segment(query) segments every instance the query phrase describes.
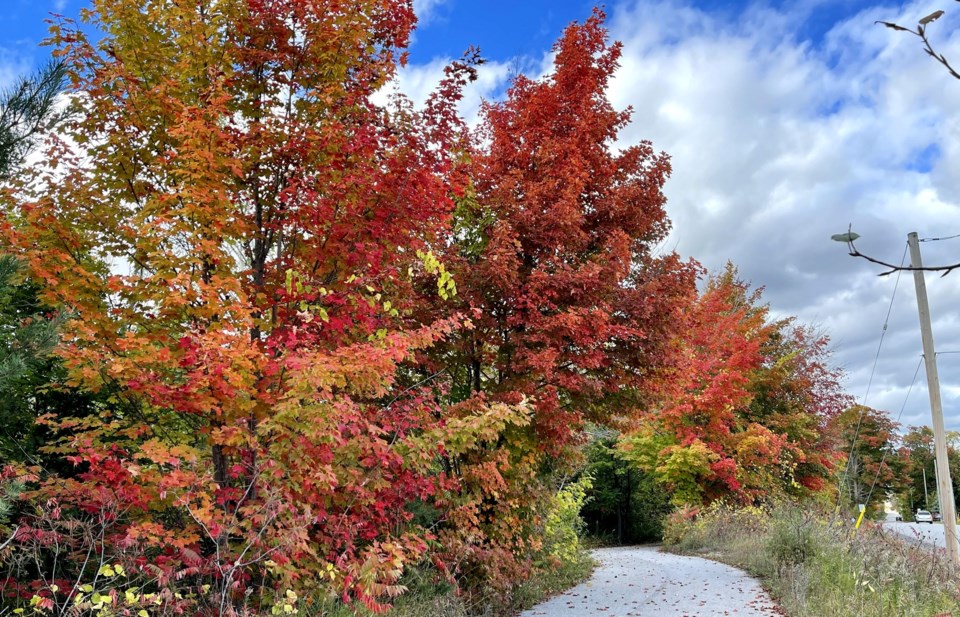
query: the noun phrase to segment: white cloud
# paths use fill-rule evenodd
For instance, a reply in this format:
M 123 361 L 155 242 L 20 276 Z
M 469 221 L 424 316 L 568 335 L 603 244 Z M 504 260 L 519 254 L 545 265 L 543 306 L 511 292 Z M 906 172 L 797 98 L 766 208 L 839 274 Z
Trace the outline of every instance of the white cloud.
M 401 69 L 392 83 L 379 92 L 375 98 L 375 102 L 382 105 L 388 103 L 390 93 L 399 92 L 409 98 L 416 107 L 421 107 L 430 94 L 434 91 L 444 75 L 444 68 L 451 63 L 451 59 L 437 58 L 426 64 L 417 65 L 411 64 Z M 475 125 L 479 118 L 480 108 L 483 100 L 495 98 L 504 87 L 513 71 L 511 63 L 500 63 L 488 61 L 478 67 L 476 81 L 466 86 L 463 97 L 458 106 L 459 111 L 471 126 Z
M 413 4 L 415 13 L 421 26 L 427 23 L 434 17 L 436 9 L 438 7 L 446 2 L 446 0 L 414 0 Z
M 22 77 L 28 74 L 31 69 L 31 64 L 28 60 L 5 49 L 0 46 L 0 90 L 8 88 L 18 81 Z
M 636 2 L 614 7 L 611 34 L 625 43 L 622 66 L 611 86 L 611 97 L 617 107 L 634 107 L 634 122 L 623 134 L 624 144 L 649 139 L 672 156 L 674 173 L 666 188 L 674 230 L 671 245 L 715 270 L 732 259 L 746 279 L 768 288 L 765 296 L 775 310 L 824 325 L 836 341 L 837 359 L 849 372 L 848 390 L 859 397 L 864 394 L 893 285 L 893 278 L 877 279 L 878 268 L 846 256 L 843 246 L 829 242 L 829 235 L 845 230 L 850 222 L 861 235 L 860 249 L 899 264 L 907 231 L 933 236 L 960 232 L 960 180 L 953 172 L 960 163 L 960 142 L 955 129 L 960 125 L 960 85 L 925 55 L 916 40 L 874 24 L 879 19 L 912 24 L 935 8 L 928 2 L 913 2 L 901 10 L 872 8 L 834 27 L 819 48 L 795 36 L 799 16 L 756 7 L 735 19 L 725 19 L 681 4 Z M 911 276 L 904 276 L 868 404 L 898 411 L 920 352 Z M 951 315 L 960 298 L 959 274 L 928 282 L 940 347 L 960 349 L 960 326 Z M 935 24 L 940 49 L 960 62 L 960 35 L 953 35 L 960 13 Z M 928 263 L 960 260 L 960 242 L 924 244 Z M 928 421 L 924 395 L 915 388 L 904 419 L 908 424 Z M 960 400 L 945 394 L 949 425 L 960 427 Z M 960 392 L 960 375 L 941 375 L 950 392 Z

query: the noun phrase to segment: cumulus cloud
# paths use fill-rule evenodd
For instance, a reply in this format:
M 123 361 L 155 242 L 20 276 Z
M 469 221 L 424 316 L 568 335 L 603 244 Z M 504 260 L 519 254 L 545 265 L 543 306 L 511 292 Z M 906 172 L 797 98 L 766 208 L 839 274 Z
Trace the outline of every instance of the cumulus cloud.
M 756 5 L 741 15 L 718 15 L 678 2 L 626 2 L 613 7 L 611 34 L 624 42 L 624 60 L 610 91 L 617 107 L 633 106 L 634 122 L 623 134 L 624 145 L 648 138 L 672 156 L 674 173 L 666 188 L 674 229 L 670 245 L 716 271 L 733 260 L 744 278 L 767 288 L 765 296 L 775 312 L 822 326 L 835 341 L 836 359 L 848 372 L 848 391 L 861 398 L 865 393 L 897 276 L 878 278 L 879 268 L 846 256 L 844 247 L 828 240 L 851 224 L 861 234 L 860 249 L 899 264 L 909 230 L 929 237 L 960 233 L 960 180 L 951 171 L 957 168 L 960 84 L 924 55 L 916 40 L 874 24 L 876 19 L 911 24 L 937 7 L 927 2 L 913 2 L 898 9 L 874 7 L 836 24 L 817 45 L 797 35 L 799 23 L 816 13 L 812 4 L 787 13 Z M 907 272 L 901 279 L 867 404 L 898 413 L 914 374 L 920 349 L 912 276 Z M 927 281 L 939 348 L 960 349 L 960 325 L 953 314 L 960 292 L 960 278 L 954 276 Z M 960 359 L 943 355 L 941 374 L 948 425 L 960 429 L 960 374 L 947 368 L 950 362 L 960 370 Z M 960 60 L 960 36 L 953 34 L 960 13 L 930 27 L 941 51 Z M 903 415 L 904 424 L 930 423 L 922 370 Z M 960 239 L 923 245 L 926 263 L 960 262 Z

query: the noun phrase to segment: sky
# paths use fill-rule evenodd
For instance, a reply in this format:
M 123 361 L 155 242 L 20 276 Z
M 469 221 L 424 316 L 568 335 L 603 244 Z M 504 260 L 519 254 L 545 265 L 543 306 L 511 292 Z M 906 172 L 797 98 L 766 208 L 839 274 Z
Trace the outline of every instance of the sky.
M 845 388 L 861 402 L 888 411 L 905 426 L 931 423 L 923 369 L 910 390 L 921 356 L 921 344 L 912 275 L 877 277 L 882 268 L 851 256 L 829 237 L 851 227 L 862 236 L 857 248 L 884 261 L 901 263 L 908 231 L 926 239 L 960 235 L 960 161 L 960 84 L 923 53 L 919 40 L 874 24 L 878 19 L 912 26 L 937 8 L 947 14 L 928 28 L 935 47 L 960 64 L 960 5 L 946 0 L 892 2 L 849 0 L 742 1 L 738 0 L 611 0 L 604 4 L 612 37 L 624 43 L 622 62 L 608 93 L 616 108 L 633 108 L 633 123 L 620 134 L 618 148 L 646 139 L 671 156 L 674 173 L 665 188 L 673 230 L 662 251 L 675 250 L 717 272 L 732 260 L 744 280 L 765 288 L 764 298 L 777 316 L 793 316 L 830 334 L 836 364 L 846 371 Z M 475 122 L 481 100 L 500 98 L 513 75 L 542 76 L 549 71 L 550 47 L 568 23 L 588 17 L 594 3 L 578 0 L 414 0 L 420 20 L 410 51 L 410 61 L 394 86 L 420 102 L 440 78 L 444 65 L 473 45 L 488 59 L 460 110 Z M 49 52 L 36 46 L 45 36 L 44 18 L 53 10 L 73 17 L 86 0 L 0 0 L 0 87 L 43 61 Z M 927 276 L 947 427 L 960 431 L 960 352 L 960 323 L 960 271 L 945 277 Z M 960 262 L 960 238 L 921 243 L 925 264 Z

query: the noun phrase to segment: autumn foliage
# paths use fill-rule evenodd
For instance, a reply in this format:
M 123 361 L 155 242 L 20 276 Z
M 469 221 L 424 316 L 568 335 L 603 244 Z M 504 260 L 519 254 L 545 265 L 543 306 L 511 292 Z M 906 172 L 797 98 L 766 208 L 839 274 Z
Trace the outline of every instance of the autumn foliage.
M 836 370 L 829 367 L 826 338 L 788 320 L 770 320 L 768 307 L 759 303 L 761 290 L 751 292 L 730 265 L 725 272 L 710 279 L 698 300 L 690 305 L 683 317 L 684 334 L 676 340 L 682 358 L 662 382 L 660 408 L 642 418 L 639 429 L 621 442 L 623 455 L 654 475 L 661 484 L 670 488 L 676 505 L 708 503 L 719 498 L 750 504 L 773 497 L 808 495 L 825 487 L 835 474 L 834 469 L 840 458 L 840 443 L 830 425 L 850 403 L 840 389 Z
M 379 611 L 405 590 L 403 575 L 415 565 L 485 601 L 508 597 L 519 583 L 571 554 L 561 543 L 590 482 L 566 483 L 578 470 L 586 426 L 605 426 L 633 436 L 623 442 L 681 503 L 732 495 L 744 501 L 817 490 L 831 473 L 834 449 L 824 429 L 841 404 L 822 338 L 770 315 L 729 271 L 697 294 L 698 265 L 657 249 L 669 231 L 662 189 L 670 171 L 668 157 L 646 142 L 622 149 L 613 146 L 631 113 L 613 109 L 605 94 L 621 53 L 607 38 L 602 11 L 568 27 L 556 45 L 553 71 L 539 80 L 518 76 L 502 100 L 485 104 L 477 131 L 469 131 L 455 108 L 479 61 L 472 53 L 450 66 L 435 93 L 420 110 L 401 97 L 383 107 L 373 97 L 394 78 L 415 23 L 411 1 L 235 0 L 163 3 L 140 0 L 95 0 L 79 24 L 55 22 L 51 42 L 69 70 L 72 119 L 45 142 L 45 163 L 24 169 L 4 186 L 1 247 L 25 263 L 42 303 L 66 318 L 57 352 L 70 388 L 90 394 L 93 409 L 42 415 L 47 456 L 66 462 L 60 473 L 32 461 L 5 469 L 5 496 L 21 503 L 3 559 L 8 573 L 0 587 L 10 603 L 58 613 L 74 610 L 114 614 L 295 612 L 300 605 L 335 599 Z

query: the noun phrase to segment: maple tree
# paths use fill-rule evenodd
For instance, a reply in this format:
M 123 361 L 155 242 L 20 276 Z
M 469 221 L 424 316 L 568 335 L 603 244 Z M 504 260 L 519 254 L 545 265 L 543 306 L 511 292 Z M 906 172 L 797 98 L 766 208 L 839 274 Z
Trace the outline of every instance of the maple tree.
M 900 497 L 902 514 L 907 516 L 910 521 L 914 512 L 919 509 L 932 509 L 934 504 L 928 502 L 929 496 L 937 491 L 934 460 L 933 431 L 928 427 L 910 427 L 900 440 L 900 448 L 895 452 L 903 471 L 903 477 L 896 491 Z M 954 454 L 953 448 L 948 448 L 948 454 Z
M 622 454 L 652 474 L 671 491 L 674 504 L 698 504 L 725 497 L 748 504 L 776 495 L 803 495 L 823 488 L 839 457 L 838 446 L 828 425 L 842 411 L 847 400 L 839 387 L 838 375 L 827 363 L 826 339 L 786 320 L 769 320 L 769 309 L 760 303 L 762 290 L 752 290 L 737 277 L 736 269 L 730 264 L 722 274 L 712 277 L 700 297 L 685 311 L 683 333 L 677 340 L 683 361 L 675 366 L 661 384 L 659 405 L 644 418 L 637 430 L 623 438 Z
M 614 111 L 605 91 L 621 55 L 621 44 L 608 42 L 603 13 L 597 10 L 584 24 L 571 25 L 555 46 L 554 72 L 538 82 L 519 76 L 508 91 L 506 101 L 485 106 L 473 172 L 475 193 L 458 204 L 460 232 L 478 241 L 457 244 L 450 267 L 456 273 L 464 303 L 483 312 L 469 339 L 464 363 L 472 389 L 537 395 L 535 428 L 546 449 L 566 443 L 583 418 L 630 415 L 634 403 L 618 395 L 625 391 L 639 391 L 661 355 L 682 300 L 692 292 L 695 269 L 671 253 L 655 255 L 656 247 L 670 229 L 662 189 L 670 170 L 668 158 L 646 142 L 617 151 L 613 143 L 630 118 L 630 111 Z
M 832 366 L 828 337 L 809 326 L 796 324 L 792 318 L 775 322 L 775 328 L 761 350 L 764 356 L 763 367 L 753 378 L 750 387 L 752 398 L 749 409 L 744 413 L 746 419 L 764 426 L 775 433 L 786 437 L 792 449 L 789 474 L 781 477 L 782 483 L 772 482 L 775 491 L 801 498 L 828 489 L 838 463 L 837 450 L 842 447 L 840 438 L 833 427 L 833 421 L 852 401 L 842 388 L 842 372 Z
M 36 523 L 24 522 L 16 539 L 34 552 L 50 551 L 49 534 L 64 534 L 66 511 L 100 526 L 106 539 L 96 551 L 158 591 L 177 589 L 177 596 L 161 596 L 172 606 L 190 601 L 223 615 L 249 603 L 265 606 L 323 573 L 326 588 L 379 609 L 379 599 L 397 594 L 400 572 L 424 553 L 428 536 L 409 527 L 408 503 L 429 497 L 447 482 L 429 463 L 443 438 L 469 446 L 499 425 L 523 421 L 523 408 L 481 405 L 452 429 L 434 428 L 436 405 L 419 390 L 394 388 L 397 365 L 465 323 L 454 314 L 418 327 L 404 325 L 411 271 L 438 269 L 428 247 L 444 231 L 459 186 L 453 160 L 460 137 L 454 105 L 472 70 L 468 63 L 456 63 L 422 113 L 404 106 L 393 112 L 372 104 L 371 96 L 393 76 L 415 20 L 409 2 L 228 1 L 160 4 L 136 0 L 99 0 L 81 15 L 103 38 L 94 45 L 77 25 L 58 21 L 51 31 L 69 75 L 76 118 L 46 144 L 46 165 L 15 180 L 5 195 L 11 214 L 3 223 L 3 240 L 28 266 L 44 302 L 72 314 L 58 352 L 74 386 L 113 395 L 98 417 L 46 417 L 44 422 L 63 438 L 49 450 L 67 455 L 78 471 L 70 477 L 48 477 L 32 468 L 24 477 L 41 481 L 32 497 L 53 505 Z M 65 536 L 56 572 L 37 572 L 43 606 L 76 603 L 78 589 L 54 582 L 71 577 L 95 588 L 105 579 L 87 558 L 86 536 Z
M 453 212 L 453 241 L 438 253 L 456 282 L 455 308 L 470 316 L 473 327 L 436 346 L 425 359 L 428 373 L 444 368 L 450 374 L 449 398 L 467 406 L 480 401 L 527 402 L 531 410 L 529 426 L 516 427 L 492 448 L 446 461 L 461 479 L 458 506 L 445 532 L 446 544 L 458 546 L 456 553 L 486 563 L 493 552 L 502 571 L 487 565 L 488 587 L 524 580 L 526 564 L 556 488 L 573 467 L 585 420 L 614 424 L 629 422 L 669 350 L 667 344 L 674 331 L 680 300 L 692 294 L 696 268 L 673 253 L 655 254 L 669 230 L 662 187 L 670 172 L 669 159 L 646 142 L 619 150 L 613 144 L 630 119 L 630 110 L 616 111 L 607 99 L 607 87 L 620 59 L 621 44 L 610 42 L 599 9 L 582 24 L 571 24 L 555 45 L 552 72 L 540 79 L 516 76 L 502 101 L 485 103 L 470 153 L 469 184 Z M 448 305 L 426 298 L 424 313 L 449 311 Z
M 889 452 L 885 463 L 892 471 L 892 477 L 885 477 L 883 488 L 896 495 L 898 508 L 905 520 L 912 520 L 914 512 L 919 509 L 939 510 L 936 480 L 936 466 L 933 442 L 933 430 L 927 426 L 911 426 L 899 439 L 887 445 L 891 447 L 896 446 L 896 451 Z M 952 476 L 960 470 L 960 453 L 957 449 L 959 434 L 954 431 L 947 431 L 948 459 Z M 953 491 L 957 492 L 956 484 Z
M 834 419 L 835 429 L 842 440 L 845 460 L 840 478 L 841 503 L 853 513 L 860 504 L 866 504 L 868 515 L 874 516 L 882 513 L 885 496 L 897 486 L 903 469 L 902 461 L 894 454 L 901 438 L 897 433 L 898 425 L 883 411 L 860 405 L 852 405 Z

